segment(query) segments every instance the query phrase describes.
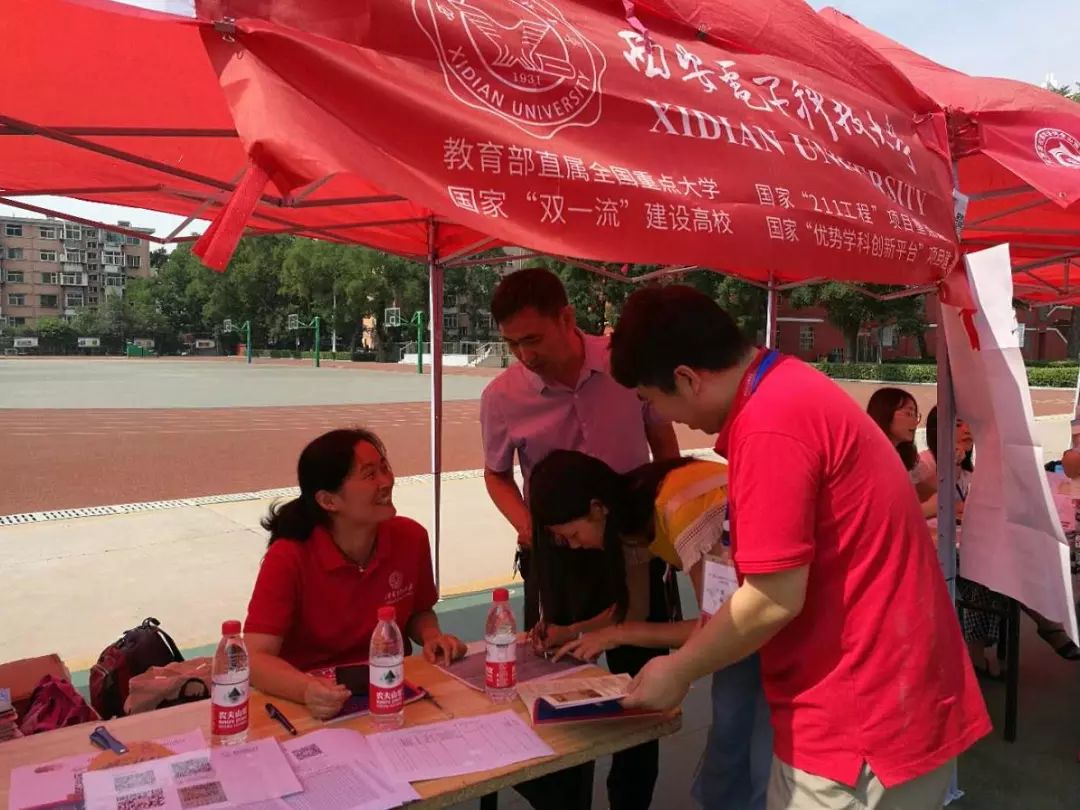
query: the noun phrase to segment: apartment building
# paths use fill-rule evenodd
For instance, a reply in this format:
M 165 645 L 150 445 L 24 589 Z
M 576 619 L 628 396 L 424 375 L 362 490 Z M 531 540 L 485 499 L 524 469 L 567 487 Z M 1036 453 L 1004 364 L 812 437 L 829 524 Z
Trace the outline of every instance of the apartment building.
M 99 306 L 109 296 L 122 295 L 128 278 L 148 277 L 151 273 L 149 244 L 146 239 L 123 235 L 58 219 L 26 218 L 0 216 L 0 327 L 32 326 L 41 318 L 71 318 L 81 308 Z M 136 228 L 121 220 L 118 227 L 151 234 L 154 229 Z

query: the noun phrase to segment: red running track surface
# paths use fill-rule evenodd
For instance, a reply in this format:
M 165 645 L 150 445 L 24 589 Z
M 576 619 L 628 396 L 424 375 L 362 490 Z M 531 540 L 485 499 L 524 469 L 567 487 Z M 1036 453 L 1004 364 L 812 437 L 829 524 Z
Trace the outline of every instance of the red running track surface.
M 200 496 L 295 486 L 295 462 L 304 445 L 321 432 L 358 423 L 374 429 L 385 440 L 398 476 L 430 472 L 430 451 L 427 403 L 394 404 L 198 409 L 25 410 L 0 408 L 0 459 L 4 459 L 4 485 L 0 490 L 0 514 Z M 482 468 L 479 422 L 479 401 L 446 402 L 444 406 L 444 471 Z M 1073 405 L 1072 391 L 1036 390 L 1033 394 L 1036 415 L 1069 413 Z M 709 447 L 713 440 L 704 434 L 679 427 L 680 445 L 685 449 Z M 851 382 L 843 386 L 863 405 L 878 385 Z M 934 403 L 935 391 L 931 386 L 912 388 L 924 415 Z

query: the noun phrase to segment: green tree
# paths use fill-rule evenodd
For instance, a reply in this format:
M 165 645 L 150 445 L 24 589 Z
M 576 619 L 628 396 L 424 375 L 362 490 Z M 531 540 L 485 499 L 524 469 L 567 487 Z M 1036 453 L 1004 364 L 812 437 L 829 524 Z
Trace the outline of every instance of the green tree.
M 130 327 L 135 334 L 131 337 L 148 337 L 154 339 L 156 348 L 159 353 L 173 353 L 179 349 L 179 331 L 175 329 L 171 321 L 161 310 L 160 302 L 155 298 L 154 278 L 129 280 L 124 291 L 124 296 L 129 316 Z
M 201 268 L 205 272 L 195 276 L 192 292 L 198 295 L 206 294 L 201 314 L 202 332 L 209 334 L 218 333 L 225 318 L 240 321 L 251 319 L 253 342 L 257 345 L 273 345 L 287 336 L 287 321 L 289 303 L 281 291 L 281 270 L 284 259 L 295 238 L 289 235 L 269 235 L 241 240 L 225 272 L 220 274 Z
M 906 297 L 882 301 L 865 294 L 852 286 L 841 282 L 826 283 L 797 288 L 791 292 L 789 300 L 796 308 L 821 307 L 825 310 L 827 320 L 843 334 L 845 342 L 845 362 L 853 362 L 857 359 L 858 336 L 863 327 L 870 324 L 881 326 L 895 324 L 900 333 L 913 336 L 918 339 L 921 356 L 925 359 L 929 354 L 925 338 L 924 304 L 921 297 Z M 896 286 L 867 285 L 867 291 L 880 295 L 903 290 Z
M 318 314 L 327 326 L 323 333 L 328 334 L 331 326 L 336 327 L 339 335 L 348 337 L 350 348 L 355 350 L 362 336 L 364 319 L 374 316 L 376 350 L 390 360 L 392 342 L 415 339 L 415 334 L 409 327 L 390 327 L 385 322 L 384 313 L 387 308 L 397 306 L 406 321 L 418 310 L 424 311 L 427 324 L 428 284 L 426 267 L 416 262 L 359 246 L 350 246 L 297 238 L 283 255 L 280 273 L 280 292 L 289 312 L 297 312 L 304 320 Z
M 92 337 L 100 337 L 103 331 L 102 323 L 97 308 L 84 307 L 79 309 L 69 323 L 77 336 Z
M 417 311 L 424 311 L 425 324 L 430 324 L 428 297 L 428 271 L 425 265 L 400 257 L 367 250 L 367 264 L 362 272 L 351 280 L 345 290 L 353 312 L 374 314 L 376 324 L 375 348 L 380 360 L 395 360 L 393 343 L 415 340 L 415 326 L 390 327 L 383 316 L 388 307 L 399 307 L 404 321 L 408 321 Z
M 152 271 L 156 272 L 160 270 L 167 264 L 170 253 L 163 247 L 158 247 L 150 252 L 150 266 Z
M 43 352 L 51 354 L 64 354 L 76 349 L 78 334 L 71 324 L 58 318 L 41 318 L 36 325 L 36 331 L 40 341 L 40 347 Z
M 461 313 L 467 314 L 472 328 L 472 337 L 477 340 L 489 340 L 497 336 L 489 329 L 481 329 L 479 325 L 490 311 L 490 301 L 501 276 L 494 266 L 481 264 L 467 267 L 447 268 L 444 273 L 444 308 L 454 307 Z
M 128 340 L 136 336 L 133 333 L 135 325 L 130 302 L 121 294 L 105 295 L 103 303 L 98 307 L 98 315 L 102 329 L 103 342 L 108 341 L 110 349 L 122 349 Z
M 827 320 L 842 333 L 845 343 L 845 362 L 854 362 L 857 355 L 858 335 L 863 325 L 879 319 L 884 309 L 881 302 L 863 294 L 848 284 L 837 282 L 829 282 L 820 284 L 796 288 L 791 292 L 789 300 L 796 308 L 820 307 L 825 310 Z
M 915 338 L 918 346 L 920 358 L 927 361 L 931 357 L 927 340 L 927 324 L 925 314 L 925 307 L 926 299 L 924 295 L 919 295 L 892 300 L 889 307 L 889 314 L 894 320 L 900 334 L 906 336 Z
M 767 292 L 762 288 L 728 275 L 708 270 L 696 270 L 687 274 L 679 281 L 694 287 L 712 298 L 733 317 L 742 332 L 754 341 L 763 341 L 766 326 Z
M 1052 92 L 1074 101 L 1080 102 L 1080 83 L 1067 85 L 1059 87 L 1051 86 L 1048 89 Z
M 613 326 L 623 303 L 635 287 L 628 280 L 631 273 L 637 274 L 655 269 L 651 266 L 600 265 L 609 272 L 621 275 L 626 269 L 627 281 L 612 279 L 574 265 L 553 259 L 546 259 L 538 262 L 559 276 L 567 292 L 569 303 L 574 308 L 578 326 L 587 334 L 602 334 L 606 327 Z
M 190 245 L 185 243 L 177 247 L 168 257 L 156 274 L 147 280 L 147 296 L 154 301 L 157 309 L 166 320 L 169 330 L 175 334 L 207 331 L 204 310 L 210 298 L 215 274 L 203 266 L 191 252 Z

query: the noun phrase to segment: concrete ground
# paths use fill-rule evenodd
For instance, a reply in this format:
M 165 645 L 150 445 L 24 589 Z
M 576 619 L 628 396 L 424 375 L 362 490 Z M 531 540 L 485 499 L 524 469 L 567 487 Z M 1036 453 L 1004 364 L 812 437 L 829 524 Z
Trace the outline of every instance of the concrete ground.
M 333 364 L 317 369 L 310 365 L 247 364 L 237 361 L 164 361 L 119 359 L 98 359 L 0 360 L 0 408 L 38 409 L 129 408 L 212 408 L 395 403 L 425 401 L 429 398 L 430 376 L 369 369 L 354 370 L 347 364 Z M 444 375 L 444 399 L 449 401 L 478 399 L 491 376 Z
M 197 646 L 212 642 L 222 620 L 245 617 L 247 603 L 266 544 L 266 533 L 258 525 L 275 498 L 157 508 L 123 514 L 34 522 L 0 528 L 0 559 L 4 560 L 5 586 L 0 592 L 0 657 L 7 660 L 57 651 L 73 670 L 88 667 L 118 634 L 150 615 L 159 619 L 181 646 Z M 473 592 L 510 582 L 516 535 L 488 501 L 481 474 L 477 471 L 443 481 L 441 578 L 442 594 Z M 431 529 L 431 483 L 426 477 L 399 479 L 393 498 L 400 514 L 413 517 Z
M 274 493 L 240 500 L 217 498 L 120 506 L 121 513 L 56 519 L 56 515 L 27 514 L 24 524 L 0 526 L 0 559 L 4 559 L 5 588 L 0 591 L 0 648 L 5 660 L 41 654 L 45 638 L 50 652 L 58 652 L 75 670 L 90 664 L 115 635 L 149 615 L 159 617 L 181 645 L 198 645 L 211 642 L 222 619 L 245 616 L 247 602 L 265 546 L 266 534 L 258 525 L 275 497 Z M 515 536 L 488 498 L 479 469 L 446 474 L 442 487 L 442 545 L 439 555 L 441 591 L 445 595 L 474 592 L 510 581 Z M 416 519 L 432 531 L 432 488 L 430 476 L 399 477 L 394 496 L 399 513 Z M 1069 420 L 1063 416 L 1038 419 L 1037 428 L 1044 446 L 1059 451 L 1070 441 Z

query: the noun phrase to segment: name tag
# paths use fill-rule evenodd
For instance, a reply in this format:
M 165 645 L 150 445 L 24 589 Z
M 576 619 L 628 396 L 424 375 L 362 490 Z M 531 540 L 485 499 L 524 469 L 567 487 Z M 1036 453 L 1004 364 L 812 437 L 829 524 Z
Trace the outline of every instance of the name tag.
M 707 555 L 703 562 L 703 578 L 701 613 L 703 622 L 707 621 L 718 612 L 721 606 L 732 596 L 739 586 L 738 580 L 734 566 L 711 555 Z

